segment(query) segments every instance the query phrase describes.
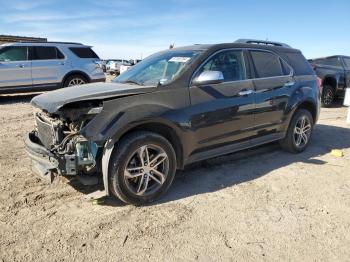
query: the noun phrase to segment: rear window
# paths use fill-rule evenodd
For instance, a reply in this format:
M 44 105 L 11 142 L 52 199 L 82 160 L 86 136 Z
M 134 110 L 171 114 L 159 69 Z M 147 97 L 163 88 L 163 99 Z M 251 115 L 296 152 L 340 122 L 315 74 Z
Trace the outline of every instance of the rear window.
M 281 76 L 286 74 L 283 71 L 280 61 L 280 58 L 276 55 L 272 53 L 261 51 L 251 51 L 251 55 L 255 66 L 256 72 L 259 78 L 268 77 Z
M 99 58 L 95 52 L 90 48 L 84 47 L 70 47 L 69 49 L 77 56 L 80 58 L 95 58 L 99 59 Z
M 46 60 L 63 59 L 64 57 L 64 55 L 55 47 L 50 47 L 44 46 L 46 47 L 41 47 L 35 46 L 37 47 L 33 47 L 32 60 Z
M 315 74 L 310 64 L 303 55 L 299 52 L 285 52 L 284 54 L 286 55 L 287 61 L 292 67 L 294 70 L 295 75 L 311 75 Z

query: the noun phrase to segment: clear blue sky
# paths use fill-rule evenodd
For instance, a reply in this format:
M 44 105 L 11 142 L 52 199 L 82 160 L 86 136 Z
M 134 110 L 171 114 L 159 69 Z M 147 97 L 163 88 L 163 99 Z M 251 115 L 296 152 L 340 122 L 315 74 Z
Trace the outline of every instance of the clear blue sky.
M 156 51 L 168 48 L 169 44 L 174 42 L 176 46 L 188 45 L 195 43 L 208 43 L 231 42 L 239 38 L 267 39 L 285 42 L 296 48 L 301 49 L 307 58 L 337 54 L 350 55 L 350 0 L 316 1 L 299 0 L 291 1 L 274 1 L 250 0 L 238 1 L 206 0 L 150 0 L 146 1 L 118 0 L 30 0 L 23 1 L 14 0 L 0 0 L 0 34 L 46 37 L 50 40 L 76 41 L 92 45 L 102 58 L 137 58 L 142 55 L 146 56 Z

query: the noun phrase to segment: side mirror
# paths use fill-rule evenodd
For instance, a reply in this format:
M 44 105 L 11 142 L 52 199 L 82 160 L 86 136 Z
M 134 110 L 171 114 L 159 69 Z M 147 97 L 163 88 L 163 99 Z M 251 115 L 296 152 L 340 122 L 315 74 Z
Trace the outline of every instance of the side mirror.
M 224 81 L 224 77 L 222 72 L 220 71 L 204 71 L 197 77 L 191 82 L 195 85 L 215 84 L 216 84 L 220 83 Z

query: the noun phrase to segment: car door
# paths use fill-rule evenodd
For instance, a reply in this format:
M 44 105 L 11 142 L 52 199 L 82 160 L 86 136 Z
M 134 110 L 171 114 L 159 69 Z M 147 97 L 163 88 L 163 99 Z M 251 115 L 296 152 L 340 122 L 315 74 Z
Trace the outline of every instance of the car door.
M 61 84 L 62 79 L 66 71 L 67 64 L 66 63 L 65 58 L 61 51 L 56 48 L 52 46 L 31 46 L 32 71 L 33 85 L 36 86 L 49 86 L 56 87 Z
M 287 63 L 276 54 L 269 51 L 259 50 L 250 50 L 250 59 L 255 75 L 253 82 L 255 89 L 255 102 L 254 119 L 256 134 L 256 136 L 261 136 L 280 132 L 278 131 L 284 121 L 284 113 L 290 96 L 294 90 L 295 82 L 293 76 L 293 70 Z
M 191 126 L 193 130 L 198 150 L 209 148 L 213 148 L 237 141 L 249 141 L 249 137 L 253 134 L 250 130 L 254 125 L 254 119 L 253 115 L 254 105 L 254 98 L 252 81 L 248 79 L 245 56 L 243 50 L 235 49 L 226 49 L 215 53 L 202 64 L 195 73 L 192 81 L 190 85 L 191 111 Z M 196 80 L 205 72 L 222 73 L 223 79 L 219 83 L 205 84 L 196 84 Z
M 344 66 L 345 70 L 345 74 L 346 88 L 350 88 L 350 58 L 348 57 L 343 57 Z
M 13 87 L 20 87 L 25 86 L 27 87 L 32 85 L 31 67 L 31 63 L 28 59 L 28 47 L 24 46 L 5 46 L 0 49 L 0 88 Z

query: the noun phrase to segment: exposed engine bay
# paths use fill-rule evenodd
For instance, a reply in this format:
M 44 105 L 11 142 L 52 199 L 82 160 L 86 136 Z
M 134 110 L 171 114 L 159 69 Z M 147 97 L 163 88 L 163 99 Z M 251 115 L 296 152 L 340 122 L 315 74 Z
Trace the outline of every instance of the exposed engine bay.
M 89 174 L 96 173 L 98 169 L 97 161 L 98 149 L 97 145 L 93 142 L 88 140 L 80 134 L 80 130 L 85 126 L 102 107 L 89 107 L 79 108 L 79 105 L 75 105 L 66 110 L 60 111 L 60 114 L 50 114 L 38 109 L 34 112 L 35 122 L 35 128 L 34 132 L 39 141 L 38 142 L 57 158 L 57 172 L 61 175 L 68 175 Z

